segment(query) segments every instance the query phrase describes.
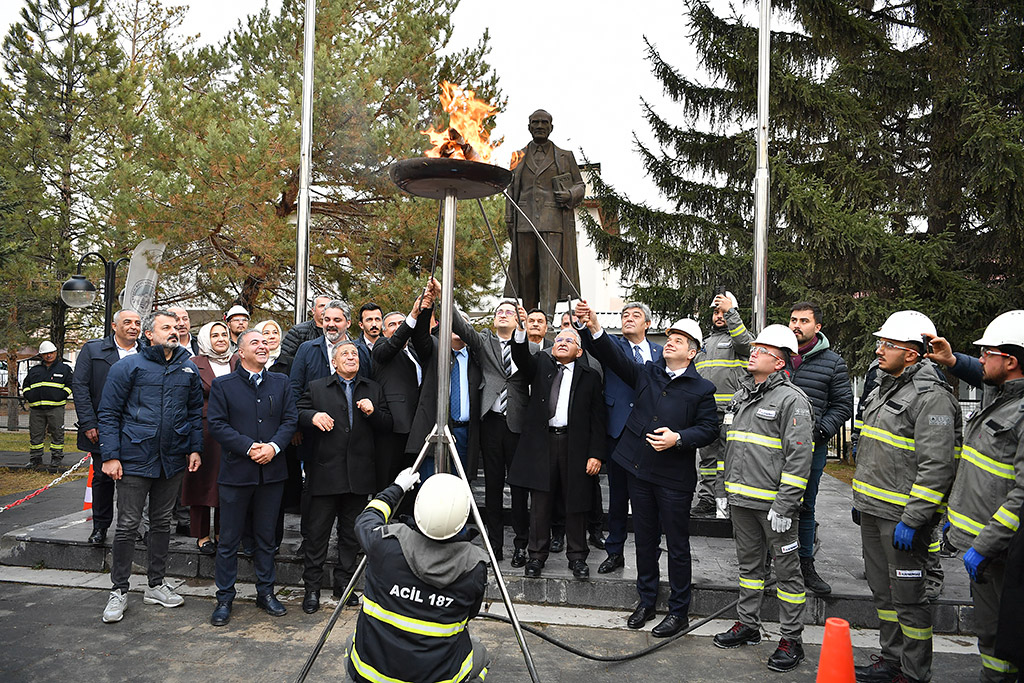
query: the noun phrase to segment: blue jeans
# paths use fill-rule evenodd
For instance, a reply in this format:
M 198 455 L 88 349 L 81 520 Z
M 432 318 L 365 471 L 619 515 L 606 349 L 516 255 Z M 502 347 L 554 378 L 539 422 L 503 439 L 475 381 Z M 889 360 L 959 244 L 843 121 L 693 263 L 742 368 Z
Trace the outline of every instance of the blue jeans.
M 813 556 L 815 529 L 815 503 L 821 477 L 826 463 L 828 444 L 827 440 L 814 445 L 811 469 L 800 510 L 798 538 L 800 543 L 799 554 L 800 558 L 809 558 Z
M 653 607 L 656 603 L 660 576 L 659 567 L 659 544 L 661 532 L 665 534 L 668 551 L 668 565 L 670 592 L 668 603 L 669 613 L 686 619 L 691 598 L 691 577 L 692 571 L 689 538 L 689 515 L 694 492 L 668 488 L 641 479 L 627 472 L 629 495 L 633 509 L 633 522 L 636 548 L 637 586 L 640 606 Z
M 111 578 L 113 590 L 129 591 L 132 561 L 134 557 L 136 536 L 142 520 L 145 503 L 149 499 L 150 536 L 148 544 L 148 578 L 150 586 L 159 586 L 165 577 L 171 522 L 174 508 L 184 474 L 183 470 L 170 478 L 154 478 L 126 475 L 116 482 L 117 502 L 117 525 L 112 547 Z

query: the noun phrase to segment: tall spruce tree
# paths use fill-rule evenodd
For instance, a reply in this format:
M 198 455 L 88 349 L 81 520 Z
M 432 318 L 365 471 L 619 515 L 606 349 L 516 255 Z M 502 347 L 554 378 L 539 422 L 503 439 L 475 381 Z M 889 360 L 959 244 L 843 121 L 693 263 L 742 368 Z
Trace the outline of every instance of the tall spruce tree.
M 1019 27 L 1024 5 L 1020 0 L 849 3 L 832 0 L 784 0 L 773 3 L 776 24 L 794 28 L 772 34 L 770 105 L 770 200 L 768 254 L 769 322 L 783 320 L 796 299 L 814 298 L 824 307 L 827 335 L 855 368 L 864 369 L 873 350 L 871 335 L 889 312 L 909 307 L 927 313 L 958 348 L 965 348 L 992 316 L 1024 302 L 1024 115 L 1024 34 Z M 649 44 L 648 57 L 668 96 L 682 105 L 684 121 L 671 122 L 643 103 L 658 147 L 639 145 L 647 171 L 671 206 L 665 211 L 632 202 L 600 182 L 597 188 L 609 231 L 588 220 L 586 225 L 601 254 L 635 280 L 634 295 L 666 313 L 704 314 L 716 285 L 749 293 L 751 278 L 758 30 L 738 15 L 719 16 L 702 0 L 683 0 L 705 78 L 682 73 Z

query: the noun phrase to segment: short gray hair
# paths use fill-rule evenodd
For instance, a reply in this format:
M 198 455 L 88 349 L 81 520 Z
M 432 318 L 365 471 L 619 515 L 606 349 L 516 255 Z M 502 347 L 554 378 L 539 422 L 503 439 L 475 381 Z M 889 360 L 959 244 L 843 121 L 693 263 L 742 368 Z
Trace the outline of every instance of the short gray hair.
M 123 313 L 134 313 L 135 315 L 139 315 L 138 312 L 133 309 L 128 308 L 124 308 L 114 313 L 112 317 L 112 322 L 115 324 L 119 323 Z
M 244 331 L 237 336 L 236 344 L 239 349 L 242 345 L 245 338 L 253 334 L 259 334 L 263 335 L 261 331 L 254 328 L 249 328 Z
M 338 299 L 333 299 L 325 306 L 325 310 L 330 308 L 339 309 L 344 313 L 346 319 L 350 320 L 351 319 L 349 306 L 344 302 Z
M 176 315 L 165 309 L 158 309 L 149 314 L 144 320 L 142 324 L 142 328 L 143 332 L 152 332 L 154 329 L 155 319 L 159 317 L 169 317 L 176 320 Z
M 648 305 L 642 302 L 636 301 L 632 301 L 626 303 L 621 310 L 620 315 L 630 309 L 640 309 L 643 313 L 645 318 L 645 322 L 652 322 L 652 312 Z
M 332 361 L 340 349 L 346 345 L 350 345 L 358 347 L 354 340 L 350 339 L 345 339 L 340 341 L 336 344 L 332 350 L 331 356 Z

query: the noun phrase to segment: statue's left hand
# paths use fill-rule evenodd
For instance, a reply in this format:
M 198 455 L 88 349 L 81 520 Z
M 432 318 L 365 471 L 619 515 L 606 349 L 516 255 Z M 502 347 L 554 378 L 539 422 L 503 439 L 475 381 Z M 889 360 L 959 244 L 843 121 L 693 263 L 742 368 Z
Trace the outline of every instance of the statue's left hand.
M 570 206 L 572 197 L 570 192 L 563 190 L 554 190 L 554 197 L 557 203 L 561 206 L 566 207 Z

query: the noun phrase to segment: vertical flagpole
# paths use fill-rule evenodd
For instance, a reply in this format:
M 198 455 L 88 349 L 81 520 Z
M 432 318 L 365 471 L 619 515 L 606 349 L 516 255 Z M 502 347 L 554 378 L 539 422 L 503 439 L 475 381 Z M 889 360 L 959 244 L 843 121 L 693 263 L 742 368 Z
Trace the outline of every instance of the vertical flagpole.
M 448 189 L 445 194 L 444 203 L 444 230 L 442 246 L 442 293 L 440 302 L 435 302 L 435 311 L 440 305 L 437 369 L 437 406 L 436 417 L 437 431 L 439 435 L 449 435 L 447 428 L 450 410 L 450 382 L 444 378 L 450 378 L 451 368 L 451 348 L 450 344 L 454 307 L 453 303 L 455 231 L 457 208 L 457 197 L 454 190 Z M 442 438 L 436 443 L 435 462 L 436 472 L 450 472 L 447 447 Z M 429 324 L 428 320 L 417 324 Z
M 757 167 L 755 179 L 755 204 L 753 282 L 753 320 L 755 333 L 763 329 L 766 323 L 766 305 L 767 267 L 766 263 L 769 177 L 768 172 L 768 129 L 770 58 L 770 0 L 759 0 L 758 72 L 757 105 Z
M 299 187 L 297 202 L 296 255 L 295 323 L 304 322 L 307 311 L 309 258 L 309 231 L 311 160 L 313 69 L 314 53 L 316 0 L 305 0 L 302 106 Z

